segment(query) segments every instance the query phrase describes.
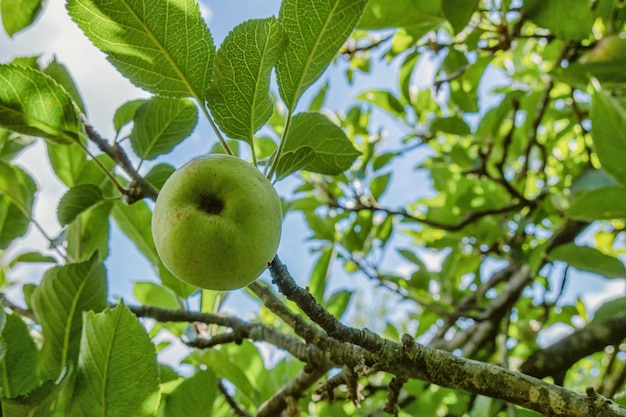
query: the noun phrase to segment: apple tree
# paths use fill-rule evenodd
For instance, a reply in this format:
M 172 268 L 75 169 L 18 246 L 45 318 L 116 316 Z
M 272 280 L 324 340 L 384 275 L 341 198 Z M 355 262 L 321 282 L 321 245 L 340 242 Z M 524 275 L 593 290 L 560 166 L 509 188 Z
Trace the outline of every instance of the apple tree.
M 86 112 L 80 88 L 63 62 L 27 56 L 0 63 L 0 282 L 3 294 L 0 315 L 0 395 L 2 416 L 519 416 L 625 416 L 626 347 L 625 240 L 626 219 L 626 6 L 622 0 L 434 0 L 283 0 L 275 15 L 241 22 L 217 46 L 195 0 L 67 0 L 65 12 L 118 72 L 150 95 L 121 103 L 112 120 L 116 135 L 108 138 Z M 305 236 L 284 228 L 277 256 L 267 260 L 267 272 L 244 289 L 226 293 L 200 288 L 175 278 L 158 255 L 153 238 L 152 212 L 161 188 L 180 165 L 167 162 L 171 152 L 199 127 L 204 122 L 203 145 L 189 160 L 212 152 L 238 156 L 271 182 L 280 195 L 284 222 L 297 220 Z M 135 293 L 113 297 L 108 259 L 120 248 L 110 244 L 113 231 L 121 231 L 151 267 L 152 280 L 127 274 Z M 55 199 L 56 229 L 43 224 L 34 213 L 43 191 L 22 156 L 35 146 L 45 146 L 47 162 L 64 189 Z M 0 11 L 5 33 L 18 38 L 44 8 L 41 0 L 0 0 Z M 205 262 L 201 238 L 192 234 L 176 243 L 188 259 Z M 207 282 L 240 282 L 232 270 L 208 267 Z M 227 241 L 247 250 L 249 241 L 265 238 L 240 232 Z M 23 246 L 27 231 L 44 236 L 47 245 L 35 248 Z M 349 105 L 338 107 L 331 99 L 334 88 L 349 92 Z M 46 266 L 33 282 L 21 279 L 30 266 Z M 173 345 L 183 353 L 178 364 L 164 364 Z M 382 73 L 392 87 L 379 88 L 373 75 Z M 249 201 L 240 211 L 263 217 Z

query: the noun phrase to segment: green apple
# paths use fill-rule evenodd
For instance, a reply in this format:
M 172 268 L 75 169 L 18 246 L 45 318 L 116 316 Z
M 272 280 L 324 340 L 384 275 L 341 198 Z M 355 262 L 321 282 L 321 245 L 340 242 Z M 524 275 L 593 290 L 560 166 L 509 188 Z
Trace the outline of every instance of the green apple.
M 198 287 L 214 290 L 231 290 L 243 287 L 255 281 L 275 256 L 281 235 L 282 215 L 280 199 L 271 183 L 252 165 L 236 157 L 227 155 L 209 155 L 192 160 L 174 172 L 162 187 L 155 204 L 152 220 L 152 232 L 157 251 L 164 265 L 178 278 Z

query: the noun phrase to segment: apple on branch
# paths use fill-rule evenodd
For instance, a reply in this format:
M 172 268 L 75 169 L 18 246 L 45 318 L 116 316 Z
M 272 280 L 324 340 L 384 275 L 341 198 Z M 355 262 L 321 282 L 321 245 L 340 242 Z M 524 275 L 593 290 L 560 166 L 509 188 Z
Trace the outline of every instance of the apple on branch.
M 152 220 L 152 232 L 157 251 L 165 266 L 178 278 L 198 287 L 214 290 L 231 290 L 243 287 L 255 281 L 275 256 L 281 235 L 282 213 L 280 198 L 267 178 L 252 165 L 236 157 L 228 155 L 208 155 L 190 161 L 174 172 L 161 189 L 155 204 Z

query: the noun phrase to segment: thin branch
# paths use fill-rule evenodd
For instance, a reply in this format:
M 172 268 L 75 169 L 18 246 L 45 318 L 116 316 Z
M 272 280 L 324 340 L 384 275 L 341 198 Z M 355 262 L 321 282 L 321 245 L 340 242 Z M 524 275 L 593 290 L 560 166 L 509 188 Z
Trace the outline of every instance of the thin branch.
M 218 382 L 218 388 L 232 409 L 234 414 L 240 417 L 251 417 L 251 415 L 242 407 L 238 404 L 230 394 L 226 388 L 221 378 Z
M 143 198 L 148 198 L 154 201 L 158 194 L 157 189 L 144 179 L 133 166 L 125 151 L 118 145 L 110 145 L 107 140 L 100 135 L 85 118 L 83 122 L 88 138 L 97 145 L 100 150 L 106 154 L 129 175 L 132 181 L 131 187 L 122 191 L 127 198 L 127 202 L 130 204 Z

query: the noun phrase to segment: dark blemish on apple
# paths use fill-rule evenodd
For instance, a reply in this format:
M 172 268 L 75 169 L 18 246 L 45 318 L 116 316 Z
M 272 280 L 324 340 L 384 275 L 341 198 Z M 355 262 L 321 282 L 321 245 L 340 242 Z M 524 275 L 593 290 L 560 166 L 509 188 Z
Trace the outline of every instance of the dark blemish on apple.
M 224 208 L 224 202 L 218 198 L 213 195 L 207 194 L 201 194 L 198 207 L 202 211 L 208 214 L 216 215 L 221 213 Z

